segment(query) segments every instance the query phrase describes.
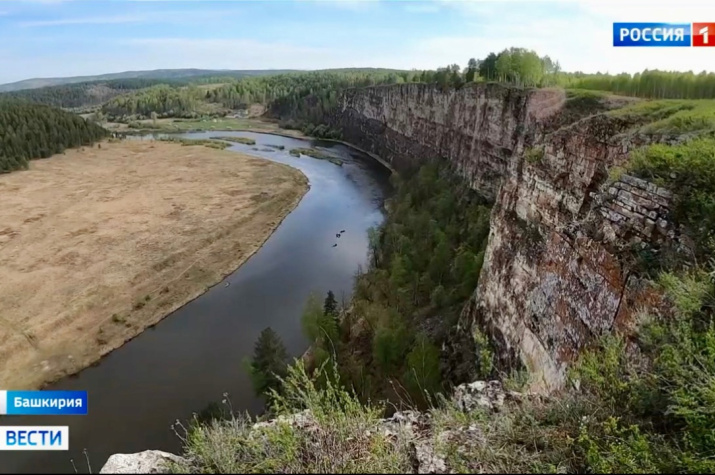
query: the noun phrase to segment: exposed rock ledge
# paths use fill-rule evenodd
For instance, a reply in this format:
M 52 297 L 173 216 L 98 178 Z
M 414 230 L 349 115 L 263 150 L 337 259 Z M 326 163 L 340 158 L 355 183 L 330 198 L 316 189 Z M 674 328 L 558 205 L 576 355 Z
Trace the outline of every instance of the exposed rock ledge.
M 430 414 L 416 411 L 401 411 L 382 421 L 382 430 L 388 435 L 407 437 L 411 449 L 414 473 L 446 473 L 450 471 L 444 459 L 437 454 L 434 445 L 436 441 L 469 439 L 471 432 L 478 431 L 476 427 L 456 428 L 434 433 Z M 508 403 L 518 404 L 528 395 L 504 389 L 499 381 L 477 381 L 469 384 L 463 384 L 456 388 L 452 400 L 453 404 L 459 409 L 466 412 L 475 410 L 500 411 Z M 106 474 L 111 473 L 126 474 L 155 473 L 169 473 L 167 462 L 188 463 L 186 459 L 173 454 L 152 450 L 131 454 L 116 454 L 111 456 L 99 473 Z M 279 423 L 288 424 L 298 430 L 306 431 L 315 430 L 317 423 L 308 410 L 287 417 L 283 415 L 277 419 L 254 424 L 254 429 Z
M 131 454 L 116 454 L 111 456 L 100 471 L 100 474 L 154 474 L 169 473 L 168 462 L 183 462 L 183 458 L 173 454 L 156 450 L 148 450 L 142 452 Z

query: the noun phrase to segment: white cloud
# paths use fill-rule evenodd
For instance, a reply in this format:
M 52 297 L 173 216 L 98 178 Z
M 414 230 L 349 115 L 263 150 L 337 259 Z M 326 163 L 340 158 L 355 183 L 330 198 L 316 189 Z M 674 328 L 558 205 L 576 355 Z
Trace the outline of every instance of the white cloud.
M 154 59 L 155 67 L 190 67 L 222 69 L 310 69 L 318 67 L 323 62 L 328 62 L 337 57 L 344 57 L 344 53 L 326 48 L 308 47 L 290 43 L 278 42 L 263 42 L 251 39 L 236 38 L 232 39 L 155 38 L 127 39 L 121 42 L 146 60 Z M 162 60 L 161 64 L 156 60 Z
M 75 0 L 19 0 L 21 4 L 22 3 L 27 3 L 48 4 L 54 4 L 67 3 Z
M 131 15 L 121 15 L 117 16 L 95 17 L 62 18 L 51 20 L 46 20 L 28 21 L 19 23 L 19 26 L 26 27 L 42 27 L 53 26 L 76 25 L 103 24 L 111 24 L 134 23 L 146 21 L 146 17 Z
M 354 11 L 363 11 L 372 7 L 378 4 L 381 0 L 304 0 L 304 3 L 311 2 L 321 4 L 322 6 L 338 8 Z
M 413 13 L 435 13 L 440 10 L 440 6 L 436 4 L 432 3 L 420 2 L 405 2 L 404 9 L 406 12 Z
M 116 24 L 135 23 L 194 23 L 198 21 L 205 20 L 217 21 L 217 19 L 224 20 L 233 18 L 240 14 L 236 9 L 226 10 L 207 9 L 200 11 L 161 11 L 145 12 L 138 14 L 90 17 L 73 17 L 44 20 L 36 20 L 21 22 L 17 25 L 24 27 L 42 27 L 78 25 Z M 143 1 L 156 1 L 154 0 L 140 0 Z

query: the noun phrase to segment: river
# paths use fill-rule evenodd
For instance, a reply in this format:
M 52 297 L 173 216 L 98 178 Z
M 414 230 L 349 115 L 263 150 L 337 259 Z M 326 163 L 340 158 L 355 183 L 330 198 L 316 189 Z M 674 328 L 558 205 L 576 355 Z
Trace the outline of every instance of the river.
M 256 413 L 262 409 L 262 401 L 255 396 L 243 364 L 244 359 L 251 356 L 256 338 L 269 325 L 280 335 L 290 355 L 299 356 L 309 345 L 301 332 L 300 317 L 303 306 L 312 291 L 323 297 L 331 289 L 339 300 L 349 298 L 356 269 L 367 262 L 367 229 L 381 223 L 384 217 L 383 203 L 389 192 L 389 172 L 373 159 L 342 144 L 319 142 L 248 132 L 202 132 L 182 135 L 188 138 L 206 138 L 219 135 L 248 137 L 256 139 L 256 146 L 233 144 L 230 149 L 290 165 L 301 170 L 309 179 L 310 189 L 293 212 L 289 214 L 260 250 L 235 272 L 201 296 L 168 316 L 158 324 L 102 359 L 98 364 L 48 387 L 54 390 L 88 390 L 89 416 L 7 416 L 0 419 L 1 425 L 69 425 L 70 452 L 0 452 L 0 473 L 74 473 L 71 458 L 81 474 L 90 472 L 82 450 L 86 449 L 92 472 L 97 473 L 111 454 L 157 449 L 178 453 L 181 448 L 179 438 L 170 430 L 173 422 L 187 419 L 213 401 L 220 401 L 226 392 L 235 410 Z M 316 146 L 330 151 L 343 161 L 342 167 L 324 160 L 289 155 L 290 148 Z M 268 144 L 285 146 L 285 150 L 262 151 Z M 344 234 L 338 239 L 335 234 L 343 230 Z

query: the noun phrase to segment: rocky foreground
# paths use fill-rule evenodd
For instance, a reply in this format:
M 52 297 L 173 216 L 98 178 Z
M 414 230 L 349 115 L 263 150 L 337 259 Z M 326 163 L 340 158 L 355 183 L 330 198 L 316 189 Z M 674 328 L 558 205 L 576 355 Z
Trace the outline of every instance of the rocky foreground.
M 408 445 L 408 449 L 411 454 L 413 473 L 448 473 L 452 471 L 446 459 L 436 453 L 435 444 L 448 443 L 456 447 L 477 443 L 481 440 L 481 429 L 477 423 L 466 427 L 442 428 L 434 422 L 431 412 L 401 411 L 388 418 L 382 420 L 378 428 L 382 435 Z M 468 414 L 476 411 L 497 412 L 502 411 L 510 405 L 518 404 L 528 398 L 532 399 L 538 397 L 534 395 L 527 396 L 523 393 L 505 390 L 499 381 L 477 381 L 456 387 L 452 400 L 454 409 Z M 111 456 L 101 470 L 101 474 L 111 474 L 169 473 L 189 470 L 192 464 L 189 459 L 173 454 L 156 450 L 149 450 L 132 454 L 116 454 Z M 263 429 L 285 424 L 295 430 L 310 432 L 322 430 L 319 423 L 313 416 L 309 409 L 301 412 L 254 424 L 252 430 L 259 435 Z

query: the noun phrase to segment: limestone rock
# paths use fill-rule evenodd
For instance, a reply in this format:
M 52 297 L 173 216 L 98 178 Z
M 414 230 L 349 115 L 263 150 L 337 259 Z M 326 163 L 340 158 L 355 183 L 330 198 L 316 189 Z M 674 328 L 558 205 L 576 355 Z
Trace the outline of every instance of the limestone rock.
M 454 394 L 453 399 L 458 408 L 466 412 L 472 411 L 478 408 L 490 410 L 499 410 L 504 404 L 506 395 L 499 381 L 494 380 L 489 382 L 481 381 L 477 381 L 467 384 L 463 384 L 457 387 Z
M 582 349 L 618 325 L 628 325 L 637 312 L 631 302 L 643 301 L 639 294 L 632 294 L 628 274 L 618 253 L 634 243 L 656 247 L 679 236 L 668 217 L 672 193 L 645 180 L 624 174 L 611 184 L 608 171 L 624 165 L 633 149 L 661 139 L 632 132 L 635 124 L 628 119 L 600 113 L 620 101 L 612 98 L 595 108 L 571 107 L 564 92 L 554 89 L 522 89 L 491 83 L 479 83 L 448 91 L 430 84 L 408 84 L 350 89 L 343 92 L 331 125 L 342 130 L 345 140 L 379 156 L 398 171 L 432 161 L 445 161 L 479 194 L 494 202 L 490 236 L 478 286 L 462 313 L 460 326 L 468 336 L 474 326 L 488 333 L 496 343 L 498 362 L 507 365 L 520 359 L 534 377 L 535 389 L 553 390 L 563 385 L 568 366 Z M 525 153 L 537 146 L 544 154 L 538 161 L 526 160 Z M 450 352 L 473 359 L 474 351 L 456 351 L 450 343 Z M 450 361 L 450 368 L 470 368 L 470 362 Z M 459 381 L 471 378 L 460 374 Z
M 131 454 L 115 454 L 110 457 L 100 471 L 99 474 L 154 474 L 169 473 L 167 462 L 171 461 L 179 463 L 185 460 L 183 458 L 173 454 L 156 450 L 147 450 L 147 451 Z

